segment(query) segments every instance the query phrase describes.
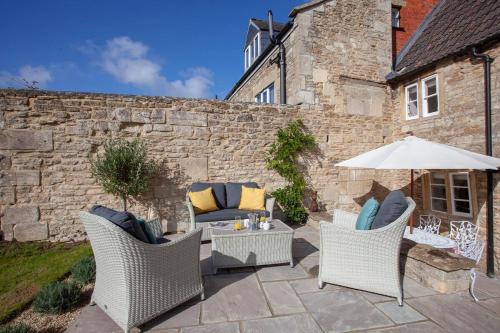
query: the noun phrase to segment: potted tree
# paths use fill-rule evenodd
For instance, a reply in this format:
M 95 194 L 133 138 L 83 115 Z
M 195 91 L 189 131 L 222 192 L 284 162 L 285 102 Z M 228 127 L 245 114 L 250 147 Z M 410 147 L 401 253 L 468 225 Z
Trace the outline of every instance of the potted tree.
M 91 174 L 107 193 L 114 195 L 121 198 L 123 203 L 123 209 L 127 211 L 127 200 L 131 197 L 135 197 L 148 189 L 150 179 L 154 176 L 157 171 L 157 164 L 153 161 L 147 159 L 147 150 L 143 141 L 139 139 L 128 141 L 121 139 L 113 139 L 105 142 L 104 147 L 104 152 L 97 155 L 95 159 L 91 159 Z

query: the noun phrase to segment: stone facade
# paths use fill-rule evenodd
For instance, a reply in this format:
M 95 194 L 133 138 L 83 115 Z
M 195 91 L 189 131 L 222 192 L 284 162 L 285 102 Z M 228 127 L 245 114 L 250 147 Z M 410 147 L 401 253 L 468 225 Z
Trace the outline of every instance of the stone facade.
M 346 112 L 351 114 L 380 115 L 382 106 L 386 103 L 390 94 L 385 84 L 385 75 L 391 71 L 391 26 L 390 19 L 391 1 L 381 0 L 364 0 L 360 1 L 320 1 L 315 5 L 297 13 L 294 19 L 293 26 L 283 40 L 286 50 L 286 58 L 287 104 L 324 104 L 333 105 L 338 113 Z M 276 64 L 271 65 L 268 59 L 273 59 L 278 51 L 276 47 L 260 64 L 228 99 L 232 101 L 253 101 L 256 94 L 273 82 L 275 87 L 275 101 L 279 101 L 279 69 Z
M 195 180 L 220 181 L 242 181 L 253 180 L 270 190 L 284 184 L 279 176 L 265 168 L 266 151 L 275 138 L 276 130 L 294 119 L 301 118 L 317 140 L 317 151 L 304 161 L 305 172 L 313 190 L 318 191 L 321 207 L 331 212 L 333 208 L 358 209 L 364 198 L 372 189 L 372 179 L 378 175 L 372 170 L 358 171 L 334 168 L 335 163 L 383 144 L 387 117 L 337 114 L 332 106 L 274 106 L 257 104 L 155 97 L 9 90 L 0 90 L 0 135 L 3 139 L 0 150 L 0 207 L 2 231 L 5 239 L 30 240 L 44 239 L 68 241 L 84 238 L 84 230 L 78 218 L 78 211 L 87 209 L 97 203 L 121 209 L 120 200 L 104 193 L 91 176 L 89 159 L 101 150 L 104 140 L 114 137 L 144 139 L 151 157 L 164 163 L 161 176 L 153 182 L 152 190 L 133 202 L 128 209 L 140 216 L 159 215 L 168 231 L 185 231 L 188 215 L 185 201 L 186 187 Z
M 420 73 L 416 76 L 409 77 L 404 81 L 394 86 L 392 92 L 392 102 L 394 113 L 394 132 L 392 136 L 396 139 L 404 136 L 410 131 L 418 137 L 458 147 L 480 153 L 485 153 L 485 131 L 483 66 L 481 62 L 473 61 L 466 57 L 443 61 L 436 67 Z M 423 185 L 426 178 L 422 175 L 417 178 L 415 191 L 417 204 L 422 212 L 430 213 L 441 217 L 446 228 L 449 220 L 471 220 L 480 226 L 480 233 L 482 240 L 486 239 L 486 179 L 485 172 L 470 172 L 472 191 L 473 217 L 467 217 L 442 214 L 430 210 L 429 199 L 425 197 L 428 192 L 428 184 Z M 419 118 L 414 120 L 406 120 L 405 113 L 404 86 L 418 81 L 421 90 L 420 80 L 437 73 L 439 90 L 439 115 L 423 117 L 421 109 Z M 500 88 L 500 62 L 494 61 L 491 68 L 492 100 L 493 156 L 500 157 Z M 500 173 L 495 173 L 494 180 L 495 251 L 497 262 L 500 262 L 500 184 Z M 486 51 L 492 58 L 500 59 L 500 45 L 499 44 Z M 422 105 L 421 92 L 419 92 L 419 105 Z M 486 249 L 483 255 L 483 262 L 486 257 Z

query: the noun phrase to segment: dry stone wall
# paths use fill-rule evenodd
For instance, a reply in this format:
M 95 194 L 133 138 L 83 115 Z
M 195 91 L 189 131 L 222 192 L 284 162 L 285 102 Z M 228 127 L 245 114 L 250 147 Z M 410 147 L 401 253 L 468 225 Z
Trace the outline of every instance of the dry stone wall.
M 329 210 L 339 207 L 356 210 L 364 197 L 373 189 L 372 178 L 377 176 L 374 171 L 352 171 L 335 168 L 334 163 L 381 145 L 384 141 L 383 129 L 387 127 L 385 118 L 336 114 L 332 106 L 283 106 L 157 97 L 9 90 L 0 90 L 0 198 L 1 228 L 5 239 L 16 239 L 22 241 L 44 239 L 68 241 L 84 238 L 84 230 L 78 219 L 78 212 L 98 203 L 121 209 L 121 203 L 118 199 L 104 193 L 91 176 L 89 159 L 102 150 L 102 143 L 109 138 L 142 138 L 146 143 L 150 157 L 162 162 L 162 173 L 153 183 L 150 191 L 133 202 L 129 209 L 140 216 L 159 215 L 167 231 L 181 231 L 187 228 L 188 214 L 185 204 L 186 187 L 193 181 L 256 181 L 270 191 L 284 183 L 277 174 L 265 168 L 266 151 L 275 138 L 276 131 L 294 119 L 301 118 L 318 142 L 317 152 L 303 159 L 304 170 L 313 190 L 318 190 L 320 205 Z

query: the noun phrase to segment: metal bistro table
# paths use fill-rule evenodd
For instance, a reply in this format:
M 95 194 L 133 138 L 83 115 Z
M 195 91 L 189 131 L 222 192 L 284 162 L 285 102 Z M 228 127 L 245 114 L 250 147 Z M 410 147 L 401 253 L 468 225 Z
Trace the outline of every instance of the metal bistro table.
M 218 268 L 225 268 L 276 264 L 285 263 L 289 263 L 293 268 L 292 246 L 294 230 L 280 220 L 275 219 L 271 221 L 271 229 L 267 230 L 260 229 L 254 230 L 244 229 L 237 231 L 233 230 L 233 223 L 229 223 L 224 226 L 212 226 L 211 242 L 212 246 L 212 261 L 214 274 L 216 274 Z
M 440 235 L 434 234 L 415 228 L 413 228 L 413 232 L 414 233 L 410 234 L 410 227 L 407 226 L 404 233 L 404 238 L 411 240 L 417 243 L 430 245 L 435 248 L 445 249 L 451 251 L 455 252 L 457 245 L 455 241 L 449 238 Z

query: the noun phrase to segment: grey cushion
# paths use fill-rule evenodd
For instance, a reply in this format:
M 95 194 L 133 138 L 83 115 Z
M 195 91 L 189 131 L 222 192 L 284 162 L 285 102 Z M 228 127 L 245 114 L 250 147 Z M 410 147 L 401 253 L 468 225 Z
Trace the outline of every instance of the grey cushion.
M 408 204 L 404 195 L 402 191 L 398 190 L 389 193 L 381 205 L 376 216 L 372 224 L 371 229 L 376 229 L 381 228 L 393 222 L 400 217 L 403 213 L 408 207 Z
M 227 208 L 226 201 L 226 193 L 225 184 L 223 183 L 208 183 L 196 182 L 191 185 L 191 191 L 196 192 L 204 190 L 209 187 L 212 187 L 212 192 L 214 195 L 218 208 L 221 209 Z
M 231 209 L 226 209 L 200 214 L 195 216 L 195 222 L 204 222 L 223 221 L 234 220 L 236 216 L 240 216 L 243 220 L 247 218 L 249 213 L 261 213 L 259 214 L 265 213 L 269 218 L 270 213 L 266 211 L 253 211 L 249 210 Z
M 254 182 L 249 182 L 245 183 L 226 183 L 225 188 L 226 186 L 227 204 L 227 208 L 238 208 L 240 203 L 241 197 L 241 186 L 244 185 L 247 187 L 252 188 L 259 188 L 257 184 Z
M 146 243 L 150 243 L 148 238 L 145 233 L 143 229 L 137 221 L 135 217 L 132 213 L 126 211 L 120 212 L 101 205 L 95 205 L 90 209 L 90 213 L 97 215 L 104 218 L 118 226 L 134 237 Z

